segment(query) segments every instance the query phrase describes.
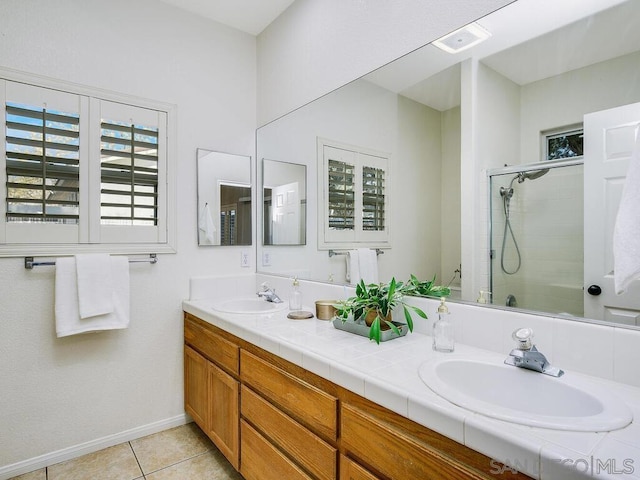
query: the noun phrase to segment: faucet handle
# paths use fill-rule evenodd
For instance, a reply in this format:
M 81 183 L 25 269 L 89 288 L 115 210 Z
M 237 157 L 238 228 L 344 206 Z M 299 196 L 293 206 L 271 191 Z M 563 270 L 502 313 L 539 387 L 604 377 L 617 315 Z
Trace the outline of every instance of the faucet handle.
M 531 340 L 533 336 L 533 330 L 530 328 L 519 328 L 512 333 L 512 338 L 518 343 L 517 348 L 520 350 L 531 350 L 532 346 Z

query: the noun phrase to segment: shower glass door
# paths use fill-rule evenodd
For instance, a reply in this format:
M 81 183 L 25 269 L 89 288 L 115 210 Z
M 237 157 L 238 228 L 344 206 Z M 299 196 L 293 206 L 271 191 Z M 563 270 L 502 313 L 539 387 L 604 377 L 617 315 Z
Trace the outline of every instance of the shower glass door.
M 556 162 L 543 162 L 533 165 L 514 166 L 493 170 L 489 173 L 490 215 L 490 246 L 491 298 L 493 304 L 554 313 L 583 316 L 583 167 L 580 160 Z

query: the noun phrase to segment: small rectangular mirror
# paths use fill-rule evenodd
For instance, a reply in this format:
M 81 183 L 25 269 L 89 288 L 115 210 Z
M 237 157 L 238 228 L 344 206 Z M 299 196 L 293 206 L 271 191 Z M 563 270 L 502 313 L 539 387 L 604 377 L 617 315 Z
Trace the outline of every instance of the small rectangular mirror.
M 251 157 L 225 153 L 202 149 L 197 149 L 197 172 L 198 180 L 197 184 L 198 206 L 198 245 L 203 246 L 252 245 L 252 201 L 251 178 Z
M 263 245 L 306 245 L 306 165 L 263 159 L 262 171 L 263 175 L 262 189 L 263 195 Z

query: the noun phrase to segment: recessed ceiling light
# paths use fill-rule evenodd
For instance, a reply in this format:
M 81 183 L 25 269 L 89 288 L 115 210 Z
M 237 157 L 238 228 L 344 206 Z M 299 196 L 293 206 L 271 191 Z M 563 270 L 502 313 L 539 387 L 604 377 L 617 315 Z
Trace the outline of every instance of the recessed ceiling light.
M 473 22 L 434 41 L 433 44 L 446 52 L 454 54 L 472 47 L 480 43 L 490 37 L 491 33 L 477 23 Z

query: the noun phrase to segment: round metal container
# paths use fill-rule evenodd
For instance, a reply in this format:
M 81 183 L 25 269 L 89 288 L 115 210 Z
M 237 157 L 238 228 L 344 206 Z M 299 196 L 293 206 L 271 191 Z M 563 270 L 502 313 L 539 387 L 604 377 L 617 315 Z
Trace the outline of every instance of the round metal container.
M 316 308 L 316 317 L 321 320 L 331 320 L 335 315 L 337 309 L 333 306 L 338 300 L 319 300 L 315 302 Z

